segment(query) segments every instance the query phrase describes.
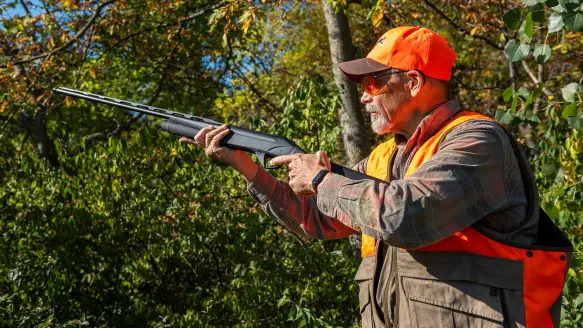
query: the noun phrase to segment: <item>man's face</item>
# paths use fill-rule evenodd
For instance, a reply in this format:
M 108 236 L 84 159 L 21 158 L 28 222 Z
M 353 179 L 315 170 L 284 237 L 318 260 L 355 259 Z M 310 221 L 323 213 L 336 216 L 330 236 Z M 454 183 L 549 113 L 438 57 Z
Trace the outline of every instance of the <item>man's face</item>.
M 372 96 L 364 91 L 360 101 L 365 105 L 367 113 L 371 116 L 371 124 L 373 131 L 377 134 L 396 133 L 400 133 L 405 125 L 405 123 L 408 118 L 409 106 L 411 102 L 411 95 L 407 91 L 406 84 L 408 80 L 405 74 L 396 74 L 378 78 L 383 85 L 381 92 L 377 96 Z

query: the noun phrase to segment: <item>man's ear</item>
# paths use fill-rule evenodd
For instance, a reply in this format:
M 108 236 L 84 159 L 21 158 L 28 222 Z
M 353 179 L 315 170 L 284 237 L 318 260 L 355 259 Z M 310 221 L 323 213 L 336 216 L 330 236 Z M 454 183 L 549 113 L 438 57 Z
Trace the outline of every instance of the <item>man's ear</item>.
M 412 70 L 407 72 L 407 76 L 409 80 L 408 84 L 408 88 L 411 96 L 414 97 L 418 95 L 422 87 L 424 86 L 425 82 L 422 73 L 416 70 Z

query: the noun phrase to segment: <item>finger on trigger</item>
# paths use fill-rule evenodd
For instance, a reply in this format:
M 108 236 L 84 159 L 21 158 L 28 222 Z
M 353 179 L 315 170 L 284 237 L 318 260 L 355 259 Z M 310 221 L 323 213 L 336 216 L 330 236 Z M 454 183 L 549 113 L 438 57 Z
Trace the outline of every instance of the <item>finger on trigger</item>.
M 272 159 L 271 158 L 270 165 L 273 166 L 278 166 L 287 165 L 293 161 L 297 156 L 297 155 L 293 154 L 295 155 L 284 155 L 276 157 Z

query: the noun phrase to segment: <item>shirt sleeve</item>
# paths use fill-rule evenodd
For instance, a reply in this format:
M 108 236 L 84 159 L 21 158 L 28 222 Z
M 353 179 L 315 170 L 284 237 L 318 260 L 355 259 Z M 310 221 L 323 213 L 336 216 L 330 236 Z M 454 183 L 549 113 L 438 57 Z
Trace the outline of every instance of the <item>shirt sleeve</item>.
M 303 240 L 310 239 L 336 239 L 346 237 L 355 233 L 355 230 L 332 217 L 323 213 L 318 209 L 316 196 L 300 196 L 295 193 L 287 183 L 278 180 L 268 173 L 261 167 L 253 181 L 249 183 L 247 190 L 251 197 L 260 204 L 266 214 L 278 222 L 291 233 Z M 352 168 L 360 172 L 364 172 L 364 160 Z
M 507 200 L 503 182 L 505 153 L 501 144 L 501 138 L 508 140 L 500 126 L 490 122 L 467 122 L 453 129 L 442 141 L 435 155 L 421 166 L 407 178 L 386 183 L 362 180 L 358 181 L 350 180 L 338 175 L 334 175 L 327 179 L 319 188 L 318 206 L 325 214 L 336 218 L 347 226 L 384 241 L 390 245 L 407 249 L 414 249 L 435 243 L 473 224 L 488 214 L 502 207 Z

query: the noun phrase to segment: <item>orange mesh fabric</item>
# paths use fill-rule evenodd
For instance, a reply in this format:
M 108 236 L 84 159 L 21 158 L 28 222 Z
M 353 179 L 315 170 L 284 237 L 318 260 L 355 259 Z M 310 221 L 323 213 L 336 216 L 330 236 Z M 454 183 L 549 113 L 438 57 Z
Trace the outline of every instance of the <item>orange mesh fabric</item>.
M 549 309 L 560 296 L 563 288 L 565 274 L 567 269 L 566 260 L 567 256 L 566 252 L 559 251 L 529 250 L 502 244 L 489 238 L 472 228 L 469 227 L 437 243 L 414 251 L 437 252 L 443 251 L 466 252 L 474 254 L 519 261 L 523 261 L 523 288 L 526 322 L 526 327 L 554 327 Z M 458 115 L 420 148 L 412 160 L 405 176 L 411 175 L 415 170 L 436 153 L 439 142 L 444 134 L 463 122 L 473 119 L 496 121 L 484 115 L 468 112 L 463 112 Z
M 366 168 L 366 174 L 382 180 L 387 180 L 387 171 L 391 155 L 395 149 L 395 144 L 393 139 L 383 143 L 375 148 L 368 158 Z M 362 233 L 361 257 L 364 257 L 374 254 L 376 243 L 376 239 L 366 234 Z

